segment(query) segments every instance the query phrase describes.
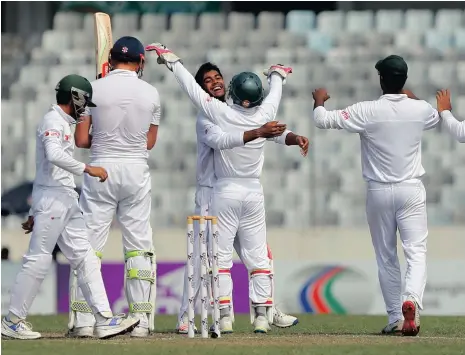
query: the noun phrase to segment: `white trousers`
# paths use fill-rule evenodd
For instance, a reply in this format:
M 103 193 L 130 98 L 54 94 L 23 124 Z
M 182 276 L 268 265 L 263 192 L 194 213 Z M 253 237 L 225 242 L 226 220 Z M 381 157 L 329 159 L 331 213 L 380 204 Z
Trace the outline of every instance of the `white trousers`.
M 254 275 L 250 278 L 249 289 L 249 296 L 253 305 L 263 305 L 268 303 L 272 297 L 270 270 L 270 264 L 267 251 L 265 213 L 263 189 L 258 179 L 219 179 L 216 184 L 213 193 L 211 213 L 218 217 L 218 230 L 219 234 L 218 251 L 218 257 L 219 269 L 231 269 L 233 265 L 233 254 L 235 238 L 238 237 L 241 258 L 248 271 Z M 220 308 L 228 307 L 228 303 L 222 303 L 221 299 L 229 299 L 232 292 L 232 280 L 229 274 L 220 272 L 219 284 L 220 288 Z
M 90 242 L 95 250 L 103 253 L 112 221 L 115 215 L 122 231 L 123 253 L 131 251 L 147 251 L 153 249 L 152 230 L 150 223 L 151 207 L 151 178 L 149 168 L 146 163 L 131 163 L 126 161 L 118 163 L 101 160 L 95 160 L 90 165 L 100 166 L 106 169 L 109 177 L 103 185 L 97 179 L 86 175 L 84 179 L 80 201 L 81 208 L 90 234 Z M 127 279 L 128 302 L 148 302 L 150 293 L 150 281 L 136 279 Z M 125 269 L 132 269 L 151 270 L 151 263 L 149 257 L 137 256 L 127 260 Z M 76 319 L 76 327 L 91 326 L 96 322 L 91 314 L 78 313 Z M 148 328 L 147 313 L 135 313 L 131 315 L 140 319 L 139 327 Z M 80 298 L 79 291 L 76 298 Z
M 377 261 L 379 280 L 390 323 L 403 319 L 401 308 L 403 300 L 410 296 L 414 297 L 421 310 L 424 290 L 426 283 L 426 256 L 428 231 L 427 227 L 426 194 L 423 183 L 418 179 L 395 184 L 386 184 L 371 182 L 367 184 L 367 194 L 366 213 Z M 397 229 L 399 233 L 407 266 L 405 277 L 405 290 L 402 296 L 402 284 L 400 267 L 397 252 Z
M 52 253 L 57 242 L 65 257 L 69 260 L 71 267 L 77 271 L 78 284 L 83 290 L 83 297 L 95 313 L 102 312 L 111 312 L 100 270 L 99 261 L 88 240 L 86 228 L 82 214 L 78 204 L 76 192 L 72 189 L 66 190 L 61 188 L 43 189 L 36 187 L 33 192 L 32 201 L 32 209 L 34 220 L 34 225 L 30 240 L 29 248 L 23 259 L 23 264 L 11 292 L 11 299 L 9 311 L 20 318 L 26 318 L 27 314 L 52 263 Z

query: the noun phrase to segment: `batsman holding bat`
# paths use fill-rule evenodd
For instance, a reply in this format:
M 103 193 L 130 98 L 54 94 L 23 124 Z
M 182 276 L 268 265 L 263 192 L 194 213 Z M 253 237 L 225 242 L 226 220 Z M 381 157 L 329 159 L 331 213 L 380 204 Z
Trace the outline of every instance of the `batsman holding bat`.
M 158 91 L 148 83 L 139 79 L 142 75 L 145 59 L 145 51 L 141 42 L 133 37 L 123 37 L 116 41 L 110 52 L 110 71 L 108 75 L 93 82 L 94 100 L 97 106 L 77 127 L 75 134 L 77 147 L 90 148 L 90 166 L 100 165 L 104 167 L 112 177 L 104 186 L 94 179 L 85 177 L 80 202 L 90 234 L 90 241 L 96 251 L 102 253 L 107 239 L 111 223 L 115 214 L 121 228 L 126 270 L 125 274 L 126 294 L 129 305 L 130 315 L 140 320 L 140 324 L 131 332 L 132 337 L 146 337 L 154 327 L 156 281 L 155 258 L 150 221 L 151 209 L 151 177 L 147 161 L 148 151 L 152 149 L 156 142 L 161 110 Z M 70 296 L 73 303 L 81 307 L 71 307 L 75 314 L 69 336 L 80 337 L 90 336 L 95 321 L 82 297 L 82 289 Z M 88 133 L 92 124 L 92 134 Z
M 73 159 L 74 145 L 72 126 L 77 123 L 87 106 L 96 107 L 92 100 L 93 92 L 92 87 L 88 80 L 78 75 L 68 75 L 59 82 L 56 88 L 57 104 L 52 106 L 39 124 L 36 137 L 36 175 L 33 186 L 32 205 L 28 221 L 23 224 L 23 229 L 32 233 L 29 248 L 24 257 L 22 268 L 11 291 L 11 300 L 8 314 L 2 321 L 1 334 L 14 339 L 37 339 L 41 337 L 40 333 L 32 331 L 32 326 L 25 321 L 29 310 L 52 263 L 52 253 L 57 243 L 77 275 L 77 284 L 83 288 L 83 295 L 96 322 L 95 331 L 97 337 L 103 339 L 112 337 L 134 329 L 140 320 L 132 318 L 126 319 L 119 316 L 113 317 L 101 275 L 99 261 L 88 240 L 88 232 L 78 202 L 78 196 L 75 190 L 74 175 L 86 174 L 101 186 L 105 186 L 108 175 L 105 169 L 96 165 L 90 166 Z
M 416 336 L 420 329 L 420 317 L 419 312 L 423 307 L 422 303 L 426 282 L 426 247 L 428 235 L 426 205 L 426 193 L 422 181 L 425 171 L 421 163 L 421 142 L 424 131 L 436 127 L 439 122 L 439 113 L 425 101 L 417 99 L 411 92 L 403 90 L 407 77 L 408 68 L 406 62 L 399 56 L 391 55 L 376 64 L 380 79 L 380 84 L 383 94 L 378 100 L 361 102 L 342 110 L 328 111 L 324 108 L 324 102 L 330 98 L 325 89 L 314 90 L 313 97 L 315 101 L 314 120 L 317 127 L 323 129 L 343 129 L 360 135 L 362 158 L 362 173 L 367 186 L 366 214 L 378 265 L 378 276 L 388 315 L 388 325 L 382 330 L 383 334 L 401 333 L 410 336 Z M 402 284 L 400 268 L 397 252 L 397 230 L 399 232 L 407 265 L 405 277 L 405 291 L 401 296 Z
M 269 122 L 257 129 L 241 133 L 225 133 L 200 112 L 197 117 L 196 131 L 197 135 L 197 185 L 195 197 L 195 215 L 209 215 L 211 208 L 211 199 L 215 180 L 213 156 L 215 149 L 231 149 L 237 146 L 242 146 L 248 142 L 262 137 L 269 138 L 281 136 L 285 131 L 286 125 L 275 122 Z M 198 70 L 195 76 L 196 82 L 206 93 L 222 102 L 226 102 L 226 92 L 222 73 L 216 65 L 208 62 L 203 64 Z M 177 328 L 179 334 L 188 334 L 188 318 L 187 314 L 188 304 L 188 294 L 187 290 L 189 286 L 186 273 L 182 301 Z M 282 327 L 289 327 L 298 323 L 297 318 L 283 313 L 274 306 L 273 326 Z M 198 248 L 198 243 L 194 243 L 194 290 L 194 294 L 198 296 L 200 285 L 200 258 Z M 240 257 L 241 251 L 239 239 L 235 238 L 234 247 Z M 308 140 L 302 137 L 302 147 L 306 153 L 308 149 Z M 220 332 L 227 334 L 228 330 L 223 327 Z M 231 319 L 234 319 L 233 309 L 231 309 Z M 211 234 L 207 227 L 207 237 Z M 198 230 L 193 234 L 198 237 Z M 197 223 L 193 228 L 198 228 Z

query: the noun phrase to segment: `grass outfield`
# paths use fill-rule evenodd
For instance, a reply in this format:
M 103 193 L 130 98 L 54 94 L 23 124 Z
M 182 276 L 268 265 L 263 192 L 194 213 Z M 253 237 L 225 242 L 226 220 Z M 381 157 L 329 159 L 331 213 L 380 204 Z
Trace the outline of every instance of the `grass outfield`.
M 268 335 L 253 334 L 248 316 L 237 316 L 234 335 L 224 335 L 219 339 L 191 339 L 174 333 L 176 318 L 172 316 L 157 316 L 156 321 L 157 333 L 146 339 L 133 339 L 128 336 L 122 336 L 107 340 L 85 339 L 87 340 L 69 339 L 64 338 L 68 316 L 59 316 L 38 316 L 28 319 L 33 325 L 35 330 L 40 331 L 45 338 L 33 341 L 2 340 L 1 349 L 3 355 L 24 355 L 28 354 L 41 355 L 94 355 L 105 354 L 160 355 L 164 354 L 183 355 L 233 355 L 271 354 L 282 355 L 300 354 L 323 355 L 363 355 L 367 354 L 398 355 L 410 354 L 421 355 L 446 355 L 465 354 L 465 317 L 422 317 L 421 333 L 418 337 L 381 336 L 376 334 L 385 324 L 386 317 L 364 316 L 301 315 L 297 326 L 286 329 L 274 328 Z

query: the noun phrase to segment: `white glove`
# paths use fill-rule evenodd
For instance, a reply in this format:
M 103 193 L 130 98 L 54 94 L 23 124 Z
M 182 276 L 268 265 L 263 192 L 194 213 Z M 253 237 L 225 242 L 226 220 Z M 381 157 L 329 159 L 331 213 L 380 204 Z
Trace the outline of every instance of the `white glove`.
M 179 61 L 182 63 L 181 59 L 165 46 L 159 43 L 153 43 L 145 47 L 146 52 L 147 51 L 155 51 L 158 56 L 157 61 L 158 64 L 165 64 L 168 68 L 168 69 L 172 70 L 172 64 Z
M 271 74 L 275 73 L 279 74 L 283 80 L 283 86 L 286 82 L 286 79 L 288 75 L 292 73 L 292 68 L 290 67 L 286 67 L 280 64 L 276 64 L 278 65 L 273 65 L 268 69 L 264 70 L 263 73 L 268 78 L 268 82 L 270 82 Z

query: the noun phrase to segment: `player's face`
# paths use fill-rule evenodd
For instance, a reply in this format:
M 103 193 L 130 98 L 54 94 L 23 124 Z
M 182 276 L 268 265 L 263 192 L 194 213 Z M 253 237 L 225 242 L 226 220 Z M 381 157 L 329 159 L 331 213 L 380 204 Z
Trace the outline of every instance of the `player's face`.
M 224 81 L 222 77 L 217 71 L 213 70 L 204 74 L 203 81 L 204 87 L 207 92 L 212 96 L 216 98 L 221 98 L 225 96 L 225 94 Z

